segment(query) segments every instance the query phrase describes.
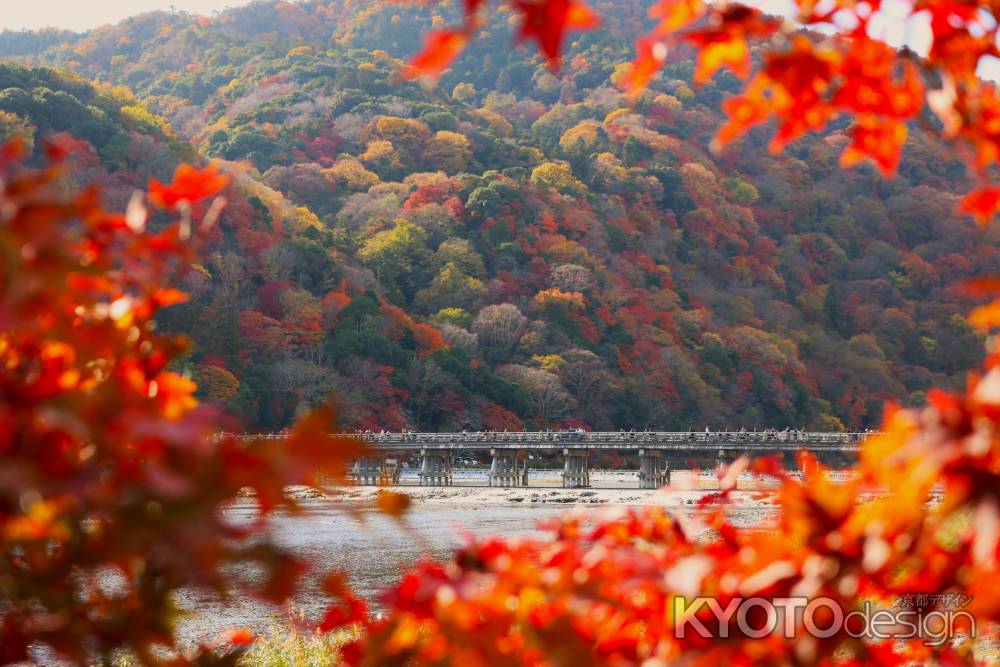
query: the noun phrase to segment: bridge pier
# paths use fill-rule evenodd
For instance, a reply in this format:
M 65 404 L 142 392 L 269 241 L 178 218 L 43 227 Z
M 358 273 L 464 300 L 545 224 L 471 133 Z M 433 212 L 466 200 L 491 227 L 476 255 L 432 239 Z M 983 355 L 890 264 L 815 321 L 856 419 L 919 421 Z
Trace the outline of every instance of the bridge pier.
M 400 471 L 398 466 L 395 462 L 390 464 L 387 455 L 364 456 L 356 460 L 352 470 L 356 483 L 363 485 L 376 485 L 380 486 L 398 484 Z
M 523 471 L 519 471 L 519 450 L 503 450 L 491 449 L 492 461 L 489 473 L 489 486 L 496 486 L 504 488 L 522 486 L 527 486 L 527 461 L 525 461 Z
M 717 451 L 716 466 L 715 470 L 717 476 L 721 474 L 724 466 L 730 464 L 738 458 L 738 455 L 731 451 L 727 452 L 724 448 Z M 733 489 L 738 491 L 738 479 L 733 480 Z M 720 488 L 721 486 L 721 477 L 719 477 L 720 481 Z
M 451 486 L 453 481 L 452 477 L 451 452 L 447 450 L 440 450 L 420 449 L 422 459 L 419 477 L 420 486 Z
M 640 470 L 639 475 L 641 489 L 657 489 L 670 484 L 670 472 L 669 463 L 666 459 L 665 454 L 662 450 L 654 449 L 639 449 Z
M 568 449 L 563 449 L 565 460 L 563 478 L 563 488 L 581 488 L 590 487 L 589 470 L 589 451 L 585 449 Z

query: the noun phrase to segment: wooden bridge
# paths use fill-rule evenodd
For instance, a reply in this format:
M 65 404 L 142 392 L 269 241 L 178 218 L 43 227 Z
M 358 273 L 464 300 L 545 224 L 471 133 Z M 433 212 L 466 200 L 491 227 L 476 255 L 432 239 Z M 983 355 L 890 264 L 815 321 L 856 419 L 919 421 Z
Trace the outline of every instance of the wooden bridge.
M 746 454 L 753 456 L 808 450 L 816 454 L 827 453 L 850 454 L 858 450 L 860 442 L 869 433 L 815 433 L 791 430 L 778 431 L 668 432 L 641 431 L 591 432 L 580 430 L 542 431 L 541 432 L 369 433 L 352 435 L 367 442 L 371 453 L 355 461 L 352 471 L 355 480 L 362 484 L 390 485 L 400 483 L 400 457 L 420 455 L 419 481 L 420 485 L 441 486 L 452 485 L 455 458 L 459 452 L 489 451 L 492 457 L 488 478 L 490 486 L 528 486 L 528 452 L 552 452 L 563 456 L 562 486 L 568 488 L 590 487 L 590 453 L 603 450 L 637 454 L 639 461 L 639 487 L 645 489 L 659 488 L 670 482 L 670 460 L 710 456 L 718 463 Z

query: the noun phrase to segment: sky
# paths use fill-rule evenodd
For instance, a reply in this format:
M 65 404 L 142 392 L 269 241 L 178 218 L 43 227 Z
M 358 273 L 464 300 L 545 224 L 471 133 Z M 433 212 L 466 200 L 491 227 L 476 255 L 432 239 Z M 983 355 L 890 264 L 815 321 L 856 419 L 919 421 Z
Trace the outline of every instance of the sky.
M 213 11 L 248 4 L 251 0 L 0 0 L 0 29 L 18 30 L 51 27 L 81 31 L 119 21 L 133 15 L 151 11 L 173 9 L 210 16 Z

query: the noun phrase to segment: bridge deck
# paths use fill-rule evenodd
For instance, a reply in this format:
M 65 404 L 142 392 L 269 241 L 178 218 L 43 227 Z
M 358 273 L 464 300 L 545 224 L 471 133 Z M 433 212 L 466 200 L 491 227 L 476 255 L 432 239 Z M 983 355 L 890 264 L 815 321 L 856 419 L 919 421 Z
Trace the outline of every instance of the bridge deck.
M 640 489 L 654 489 L 670 484 L 671 463 L 667 454 L 674 452 L 715 454 L 718 464 L 744 453 L 753 455 L 806 449 L 815 452 L 849 453 L 858 451 L 861 442 L 872 433 L 819 433 L 796 431 L 714 432 L 588 432 L 580 430 L 537 432 L 385 433 L 345 434 L 369 443 L 368 451 L 355 460 L 352 474 L 357 483 L 387 485 L 400 484 L 400 469 L 397 454 L 419 453 L 421 460 L 419 476 L 421 485 L 448 486 L 453 484 L 453 466 L 456 452 L 473 450 L 492 450 L 493 463 L 488 474 L 489 486 L 528 486 L 528 462 L 519 455 L 521 451 L 559 451 L 564 457 L 563 486 L 567 488 L 590 487 L 589 451 L 604 450 L 638 453 L 640 468 L 638 472 Z M 235 437 L 280 439 L 288 436 L 278 433 L 260 436 L 246 435 Z
M 743 450 L 749 452 L 795 451 L 801 449 L 820 451 L 856 451 L 867 433 L 747 432 L 594 432 L 557 431 L 541 432 L 405 433 L 366 434 L 353 436 L 364 439 L 372 448 L 397 451 L 427 449 L 450 450 L 525 449 L 539 450 L 584 449 L 625 451 L 644 449 L 671 451 Z

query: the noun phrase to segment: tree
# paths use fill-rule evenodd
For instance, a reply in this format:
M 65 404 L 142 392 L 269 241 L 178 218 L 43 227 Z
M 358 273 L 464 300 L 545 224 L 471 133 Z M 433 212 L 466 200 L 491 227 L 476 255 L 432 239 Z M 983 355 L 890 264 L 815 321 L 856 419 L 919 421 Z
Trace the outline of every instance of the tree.
M 35 128 L 27 121 L 16 114 L 5 111 L 0 111 L 0 145 L 5 145 L 15 141 L 19 142 L 23 147 L 25 152 L 29 154 L 34 151 L 35 141 Z
M 405 295 L 411 296 L 428 259 L 429 253 L 426 245 L 428 236 L 425 230 L 404 219 L 398 219 L 392 229 L 380 232 L 364 243 L 358 253 L 358 257 L 376 273 L 376 277 L 393 285 Z
M 194 379 L 198 387 L 198 398 L 211 402 L 225 402 L 236 394 L 240 386 L 239 380 L 227 369 L 213 365 L 199 366 L 194 373 Z
M 604 416 L 599 413 L 603 408 L 605 397 L 613 393 L 615 382 L 605 361 L 593 352 L 578 348 L 572 348 L 561 355 L 564 362 L 556 371 L 566 389 L 575 397 L 581 408 L 581 412 L 589 423 L 596 425 L 594 421 Z
M 537 167 L 531 173 L 531 184 L 539 188 L 552 188 L 562 193 L 580 195 L 586 191 L 586 186 L 573 176 L 570 166 L 564 163 L 554 162 L 548 162 Z
M 471 144 L 466 136 L 452 131 L 442 130 L 435 133 L 421 156 L 432 168 L 439 169 L 447 173 L 456 173 L 464 170 L 471 159 L 473 153 Z
M 550 279 L 553 287 L 566 292 L 583 292 L 594 286 L 594 280 L 592 272 L 585 267 L 569 263 L 554 266 L 550 272 Z
M 572 404 L 572 398 L 563 388 L 558 376 L 551 372 L 544 370 L 514 364 L 501 366 L 497 369 L 497 373 L 513 382 L 526 391 L 532 402 L 532 413 L 539 425 L 545 427 L 553 424 L 568 414 Z
M 564 132 L 559 141 L 560 146 L 565 150 L 574 152 L 587 153 L 596 145 L 603 133 L 600 123 L 592 120 L 585 120 Z
M 457 325 L 445 322 L 439 326 L 442 335 L 449 344 L 462 348 L 467 355 L 471 358 L 478 356 L 478 335 L 467 330 Z
M 583 310 L 585 306 L 585 301 L 583 295 L 578 292 L 564 292 L 556 288 L 552 288 L 541 291 L 535 295 L 534 302 L 539 308 L 560 311 L 565 311 L 570 312 Z
M 498 354 L 504 355 L 513 348 L 525 330 L 528 320 L 515 305 L 508 303 L 486 306 L 477 315 L 472 324 L 472 331 L 478 335 L 481 344 L 494 348 Z
M 428 313 L 436 313 L 447 308 L 457 308 L 465 310 L 473 309 L 480 303 L 486 293 L 486 288 L 480 280 L 466 275 L 454 262 L 447 262 L 435 276 L 428 287 L 418 291 L 415 297 L 415 304 Z
M 452 98 L 460 102 L 468 102 L 472 100 L 476 94 L 475 86 L 469 83 L 463 83 L 465 82 L 456 84 L 452 92 Z
M 430 259 L 432 270 L 439 271 L 448 264 L 452 264 L 466 275 L 481 280 L 487 276 L 487 272 L 481 256 L 472 247 L 468 240 L 451 238 L 442 243 Z

